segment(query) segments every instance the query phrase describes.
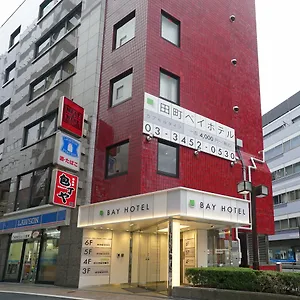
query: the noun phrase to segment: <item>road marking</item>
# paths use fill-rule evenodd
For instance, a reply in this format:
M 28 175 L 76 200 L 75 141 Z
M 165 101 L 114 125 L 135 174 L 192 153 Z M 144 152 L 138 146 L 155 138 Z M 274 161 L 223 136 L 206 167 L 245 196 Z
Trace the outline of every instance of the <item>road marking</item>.
M 0 293 L 20 294 L 26 295 L 30 295 L 42 297 L 48 297 L 64 299 L 79 300 L 94 300 L 96 299 L 86 298 L 75 297 L 67 296 L 57 295 L 43 294 L 35 293 L 23 292 L 9 291 L 5 291 L 1 290 Z

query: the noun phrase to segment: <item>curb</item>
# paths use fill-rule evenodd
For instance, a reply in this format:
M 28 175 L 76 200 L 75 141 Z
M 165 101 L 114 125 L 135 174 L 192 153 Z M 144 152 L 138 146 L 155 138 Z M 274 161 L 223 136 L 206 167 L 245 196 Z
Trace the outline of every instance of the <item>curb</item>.
M 42 294 L 38 293 L 22 292 L 10 291 L 6 291 L 0 290 L 0 295 L 1 293 L 10 294 L 27 295 L 37 296 L 44 297 L 49 297 L 61 299 L 81 300 L 94 300 L 96 299 L 86 298 L 75 297 L 59 295 Z

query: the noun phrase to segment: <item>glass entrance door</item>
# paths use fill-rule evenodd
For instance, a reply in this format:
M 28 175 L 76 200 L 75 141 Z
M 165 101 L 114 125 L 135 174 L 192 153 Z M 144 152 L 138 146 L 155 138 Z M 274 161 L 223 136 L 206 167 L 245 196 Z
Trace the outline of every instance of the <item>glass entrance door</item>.
M 24 255 L 21 278 L 21 282 L 26 283 L 34 283 L 36 279 L 37 267 L 40 248 L 40 239 L 35 239 L 37 240 L 28 241 L 25 248 Z
M 139 286 L 151 290 L 157 290 L 157 285 L 159 278 L 159 256 L 160 252 L 157 233 L 140 233 L 140 245 L 139 268 Z
M 152 291 L 163 292 L 167 291 L 168 258 L 168 245 L 167 224 L 159 224 L 159 225 L 151 227 L 139 233 L 138 264 L 138 286 Z

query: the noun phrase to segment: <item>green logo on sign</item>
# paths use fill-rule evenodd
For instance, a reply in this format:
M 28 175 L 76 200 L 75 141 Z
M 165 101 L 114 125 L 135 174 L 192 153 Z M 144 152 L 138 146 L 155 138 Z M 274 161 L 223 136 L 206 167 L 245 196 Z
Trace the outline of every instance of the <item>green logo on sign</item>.
M 189 202 L 189 206 L 192 208 L 196 207 L 195 206 L 195 200 L 190 200 Z
M 152 105 L 154 105 L 154 100 L 150 98 L 147 98 L 147 104 Z
M 99 216 L 103 216 L 104 215 L 104 211 L 100 210 L 99 214 L 101 215 Z

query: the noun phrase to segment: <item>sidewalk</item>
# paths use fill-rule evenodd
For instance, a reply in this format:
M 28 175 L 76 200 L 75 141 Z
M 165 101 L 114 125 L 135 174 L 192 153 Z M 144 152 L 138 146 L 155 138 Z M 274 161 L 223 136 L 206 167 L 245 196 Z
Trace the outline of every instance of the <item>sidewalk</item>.
M 129 291 L 125 290 L 118 286 L 114 286 L 94 287 L 82 289 L 72 289 L 53 286 L 46 285 L 30 284 L 6 283 L 0 283 L 0 299 L 3 292 L 10 292 L 30 294 L 37 294 L 41 296 L 50 296 L 61 297 L 66 299 L 70 299 L 99 300 L 139 300 L 142 296 L 144 300 L 163 299 L 167 299 L 167 296 L 161 294 L 139 290 L 138 289 L 138 293 L 133 293 Z

